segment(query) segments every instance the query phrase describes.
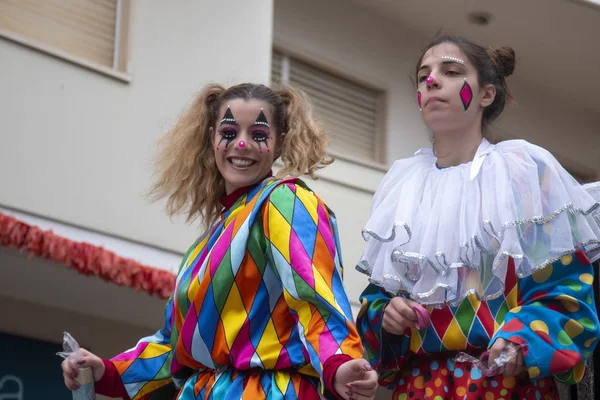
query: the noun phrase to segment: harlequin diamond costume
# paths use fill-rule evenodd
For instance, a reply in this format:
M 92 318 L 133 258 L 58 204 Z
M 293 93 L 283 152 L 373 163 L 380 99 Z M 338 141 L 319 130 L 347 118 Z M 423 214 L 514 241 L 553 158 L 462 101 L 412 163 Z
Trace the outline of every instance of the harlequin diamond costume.
M 299 180 L 267 179 L 260 184 L 238 190 L 222 199 L 224 209 L 220 220 L 190 247 L 181 265 L 173 296 L 167 304 L 164 327 L 154 335 L 140 340 L 134 348 L 104 362 L 107 371 L 96 385 L 97 393 L 128 399 L 246 399 L 321 399 L 323 394 L 340 398 L 333 388 L 333 380 L 338 367 L 349 359 L 362 357 L 362 346 L 352 319 L 351 308 L 342 284 L 342 267 L 335 216 L 318 197 Z

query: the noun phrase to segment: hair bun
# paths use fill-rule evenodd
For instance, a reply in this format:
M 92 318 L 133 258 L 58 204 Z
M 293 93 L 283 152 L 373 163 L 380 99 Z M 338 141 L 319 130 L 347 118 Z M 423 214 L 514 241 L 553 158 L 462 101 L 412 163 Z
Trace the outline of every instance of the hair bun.
M 513 74 L 515 67 L 515 51 L 510 47 L 501 47 L 497 49 L 490 49 L 489 53 L 492 58 L 499 69 L 501 74 L 505 77 L 507 77 Z

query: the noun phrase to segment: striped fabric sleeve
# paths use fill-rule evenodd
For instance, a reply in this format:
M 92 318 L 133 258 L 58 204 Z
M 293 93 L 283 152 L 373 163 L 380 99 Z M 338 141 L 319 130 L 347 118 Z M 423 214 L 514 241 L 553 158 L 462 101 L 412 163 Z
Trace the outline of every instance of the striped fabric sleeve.
M 173 302 L 170 298 L 166 306 L 164 327 L 153 335 L 141 339 L 135 347 L 111 359 L 121 377 L 124 386 L 131 400 L 161 400 L 172 399 L 176 391 L 171 377 L 170 366 L 172 357 L 171 344 L 171 331 L 173 311 Z
M 408 351 L 410 343 L 410 334 L 400 335 L 395 335 L 387 333 L 382 326 L 384 310 L 391 299 L 381 288 L 373 284 L 369 284 L 360 296 L 361 308 L 357 320 L 357 327 L 365 348 L 365 353 L 370 363 L 380 375 L 379 384 L 393 390 L 398 375 L 403 365 L 404 358 Z M 407 334 L 411 331 L 407 329 Z
M 177 305 L 173 298 L 174 294 L 168 300 L 165 307 L 164 326 L 153 335 L 140 339 L 135 347 L 116 356 L 110 360 L 114 365 L 131 400 L 172 400 L 179 391 L 174 382 L 171 369 L 173 354 L 172 343 L 176 341 L 178 334 L 175 323 Z M 189 262 L 189 258 L 197 248 L 205 244 L 209 237 L 209 230 L 192 245 L 191 245 L 183 258 L 178 273 L 178 279 L 184 277 Z
M 323 384 L 323 366 L 329 357 L 338 354 L 346 354 L 353 358 L 362 358 L 362 345 L 354 325 L 350 304 L 342 283 L 342 266 L 335 217 L 317 197 L 306 188 L 298 184 L 286 183 L 273 190 L 263 209 L 263 224 L 269 260 L 282 284 L 286 303 L 297 324 L 301 339 L 310 358 L 310 362 L 319 375 Z

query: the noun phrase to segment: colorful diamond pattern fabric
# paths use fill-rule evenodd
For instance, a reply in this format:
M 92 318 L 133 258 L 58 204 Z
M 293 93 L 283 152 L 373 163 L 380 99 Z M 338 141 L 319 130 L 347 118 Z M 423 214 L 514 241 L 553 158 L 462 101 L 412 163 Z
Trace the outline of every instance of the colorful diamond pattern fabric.
M 269 180 L 242 196 L 211 230 L 189 248 L 177 278 L 175 293 L 167 305 L 165 327 L 154 336 L 142 339 L 135 348 L 112 359 L 132 399 L 161 399 L 179 392 L 179 399 L 215 399 L 320 398 L 319 382 L 323 375 L 322 366 L 329 357 L 336 354 L 346 354 L 354 358 L 362 357 L 362 345 L 352 320 L 351 308 L 342 286 L 342 269 L 335 216 L 301 181 L 283 181 Z
M 367 357 L 380 373 L 381 383 L 395 389 L 394 398 L 409 392 L 409 386 L 415 384 L 415 379 L 422 377 L 421 372 L 412 378 L 404 373 L 409 366 L 433 356 L 444 362 L 444 352 L 454 355 L 458 350 L 479 354 L 500 338 L 523 345 L 523 354 L 530 380 L 545 379 L 553 376 L 564 383 L 574 383 L 580 381 L 585 370 L 585 361 L 590 358 L 600 335 L 598 316 L 592 297 L 593 270 L 588 259 L 583 251 L 577 251 L 524 278 L 518 279 L 514 272 L 514 264 L 510 262 L 504 295 L 492 300 L 480 301 L 472 294 L 456 307 L 429 308 L 432 325 L 422 330 L 410 329 L 402 336 L 390 335 L 382 329 L 383 311 L 390 299 L 380 288 L 370 284 L 361 296 L 362 307 L 356 324 L 363 339 Z M 438 393 L 439 389 L 432 380 L 430 393 Z M 397 385 L 400 375 L 405 384 Z M 484 393 L 478 389 L 472 396 Z

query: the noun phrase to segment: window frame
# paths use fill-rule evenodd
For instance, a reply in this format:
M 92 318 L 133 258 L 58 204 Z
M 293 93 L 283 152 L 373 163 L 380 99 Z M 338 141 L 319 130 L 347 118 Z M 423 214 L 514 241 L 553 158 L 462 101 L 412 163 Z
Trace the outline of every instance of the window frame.
M 377 99 L 377 107 L 376 124 L 374 128 L 373 137 L 375 141 L 374 146 L 375 157 L 372 159 L 366 159 L 361 157 L 348 154 L 344 154 L 334 149 L 328 149 L 327 151 L 332 157 L 384 172 L 388 171 L 386 148 L 387 141 L 386 128 L 387 114 L 388 94 L 386 90 L 378 86 L 363 79 L 357 77 L 347 71 L 340 70 L 317 60 L 313 57 L 305 56 L 289 50 L 279 45 L 273 44 L 271 56 L 278 52 L 282 57 L 281 85 L 289 83 L 290 63 L 290 59 L 294 59 L 322 71 L 374 91 L 379 92 Z M 272 63 L 270 63 L 270 81 L 273 85 Z
M 131 18 L 133 6 L 133 2 L 129 0 L 116 0 L 116 14 L 113 64 L 112 68 L 97 63 L 80 56 L 75 55 L 45 43 L 11 31 L 0 27 L 0 38 L 5 39 L 9 41 L 39 52 L 70 63 L 115 79 L 124 83 L 131 83 L 131 77 L 129 71 L 129 50 L 130 28 Z

